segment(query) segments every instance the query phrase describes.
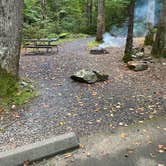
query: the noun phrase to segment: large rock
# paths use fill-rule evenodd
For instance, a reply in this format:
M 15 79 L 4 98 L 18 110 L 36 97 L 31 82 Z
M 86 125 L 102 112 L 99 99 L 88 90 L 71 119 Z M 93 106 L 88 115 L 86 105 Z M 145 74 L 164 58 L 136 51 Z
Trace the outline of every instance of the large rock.
M 97 71 L 90 70 L 84 69 L 81 70 L 77 72 L 73 75 L 72 74 L 71 79 L 73 79 L 75 81 L 89 83 L 89 84 L 101 81 L 109 80 L 108 79 L 109 76 L 105 74 L 101 73 Z
M 105 49 L 101 47 L 96 47 L 90 50 L 90 54 L 108 54 L 109 52 Z
M 136 71 L 141 71 L 149 69 L 148 68 L 148 66 L 146 62 L 136 61 L 129 61 L 127 65 L 129 69 Z

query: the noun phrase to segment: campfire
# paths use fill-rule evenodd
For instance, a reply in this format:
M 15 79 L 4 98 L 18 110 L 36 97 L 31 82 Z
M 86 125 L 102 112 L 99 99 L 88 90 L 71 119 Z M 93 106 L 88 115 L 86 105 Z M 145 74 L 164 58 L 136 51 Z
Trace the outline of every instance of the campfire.
M 109 52 L 105 49 L 101 47 L 96 47 L 90 50 L 90 54 L 109 54 Z

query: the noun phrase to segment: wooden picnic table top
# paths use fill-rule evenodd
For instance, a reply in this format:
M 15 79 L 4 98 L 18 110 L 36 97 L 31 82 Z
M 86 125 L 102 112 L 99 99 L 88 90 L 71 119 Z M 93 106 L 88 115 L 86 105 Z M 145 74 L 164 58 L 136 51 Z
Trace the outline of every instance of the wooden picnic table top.
M 52 38 L 50 39 L 46 38 L 42 38 L 40 39 L 24 39 L 25 42 L 53 42 L 58 40 L 60 38 Z

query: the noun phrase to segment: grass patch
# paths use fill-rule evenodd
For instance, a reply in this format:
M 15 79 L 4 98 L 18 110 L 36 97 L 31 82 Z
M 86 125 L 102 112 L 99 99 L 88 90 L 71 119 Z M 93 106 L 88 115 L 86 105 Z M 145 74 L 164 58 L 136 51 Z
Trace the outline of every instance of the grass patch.
M 11 103 L 17 105 L 22 105 L 26 103 L 31 99 L 37 96 L 38 96 L 38 94 L 36 90 L 35 89 L 35 88 L 30 81 L 20 81 L 17 86 L 18 86 L 18 88 L 17 92 L 13 94 L 11 99 L 10 100 Z
M 89 35 L 80 33 L 78 34 L 66 33 L 62 33 L 58 35 L 56 34 L 52 34 L 48 35 L 47 39 L 48 37 L 48 39 L 55 38 L 60 38 L 56 41 L 51 43 L 54 44 L 63 44 L 74 40 L 80 38 L 85 38 L 89 37 Z M 24 47 L 24 42 L 23 45 Z
M 9 110 L 13 104 L 18 106 L 22 105 L 26 103 L 31 99 L 39 95 L 37 93 L 35 89 L 35 88 L 30 81 L 20 80 L 7 73 L 3 70 L 1 68 L 0 73 L 0 108 L 3 108 Z
M 95 40 L 94 41 L 88 42 L 88 47 L 90 48 L 97 47 L 101 44 L 103 43 L 101 42 L 99 42 Z
M 89 37 L 89 35 L 80 33 L 78 34 L 67 33 L 63 33 L 59 35 L 57 35 L 61 38 L 59 40 L 54 43 L 59 44 L 61 44 L 72 41 L 75 39 L 80 38 L 85 38 Z

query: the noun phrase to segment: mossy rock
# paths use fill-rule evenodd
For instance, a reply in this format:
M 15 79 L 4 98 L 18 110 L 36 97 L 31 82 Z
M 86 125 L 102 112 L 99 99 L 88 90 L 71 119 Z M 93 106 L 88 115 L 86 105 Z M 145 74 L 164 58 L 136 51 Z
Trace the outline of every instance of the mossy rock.
M 123 63 L 126 63 L 132 60 L 132 53 L 130 54 L 126 54 L 128 53 L 124 54 L 123 59 L 121 59 L 125 62 Z
M 74 81 L 86 83 L 91 84 L 102 81 L 104 81 L 108 80 L 108 77 L 110 77 L 106 74 L 96 71 L 85 69 L 83 69 L 77 72 L 73 75 L 72 74 L 71 79 L 75 80 Z

